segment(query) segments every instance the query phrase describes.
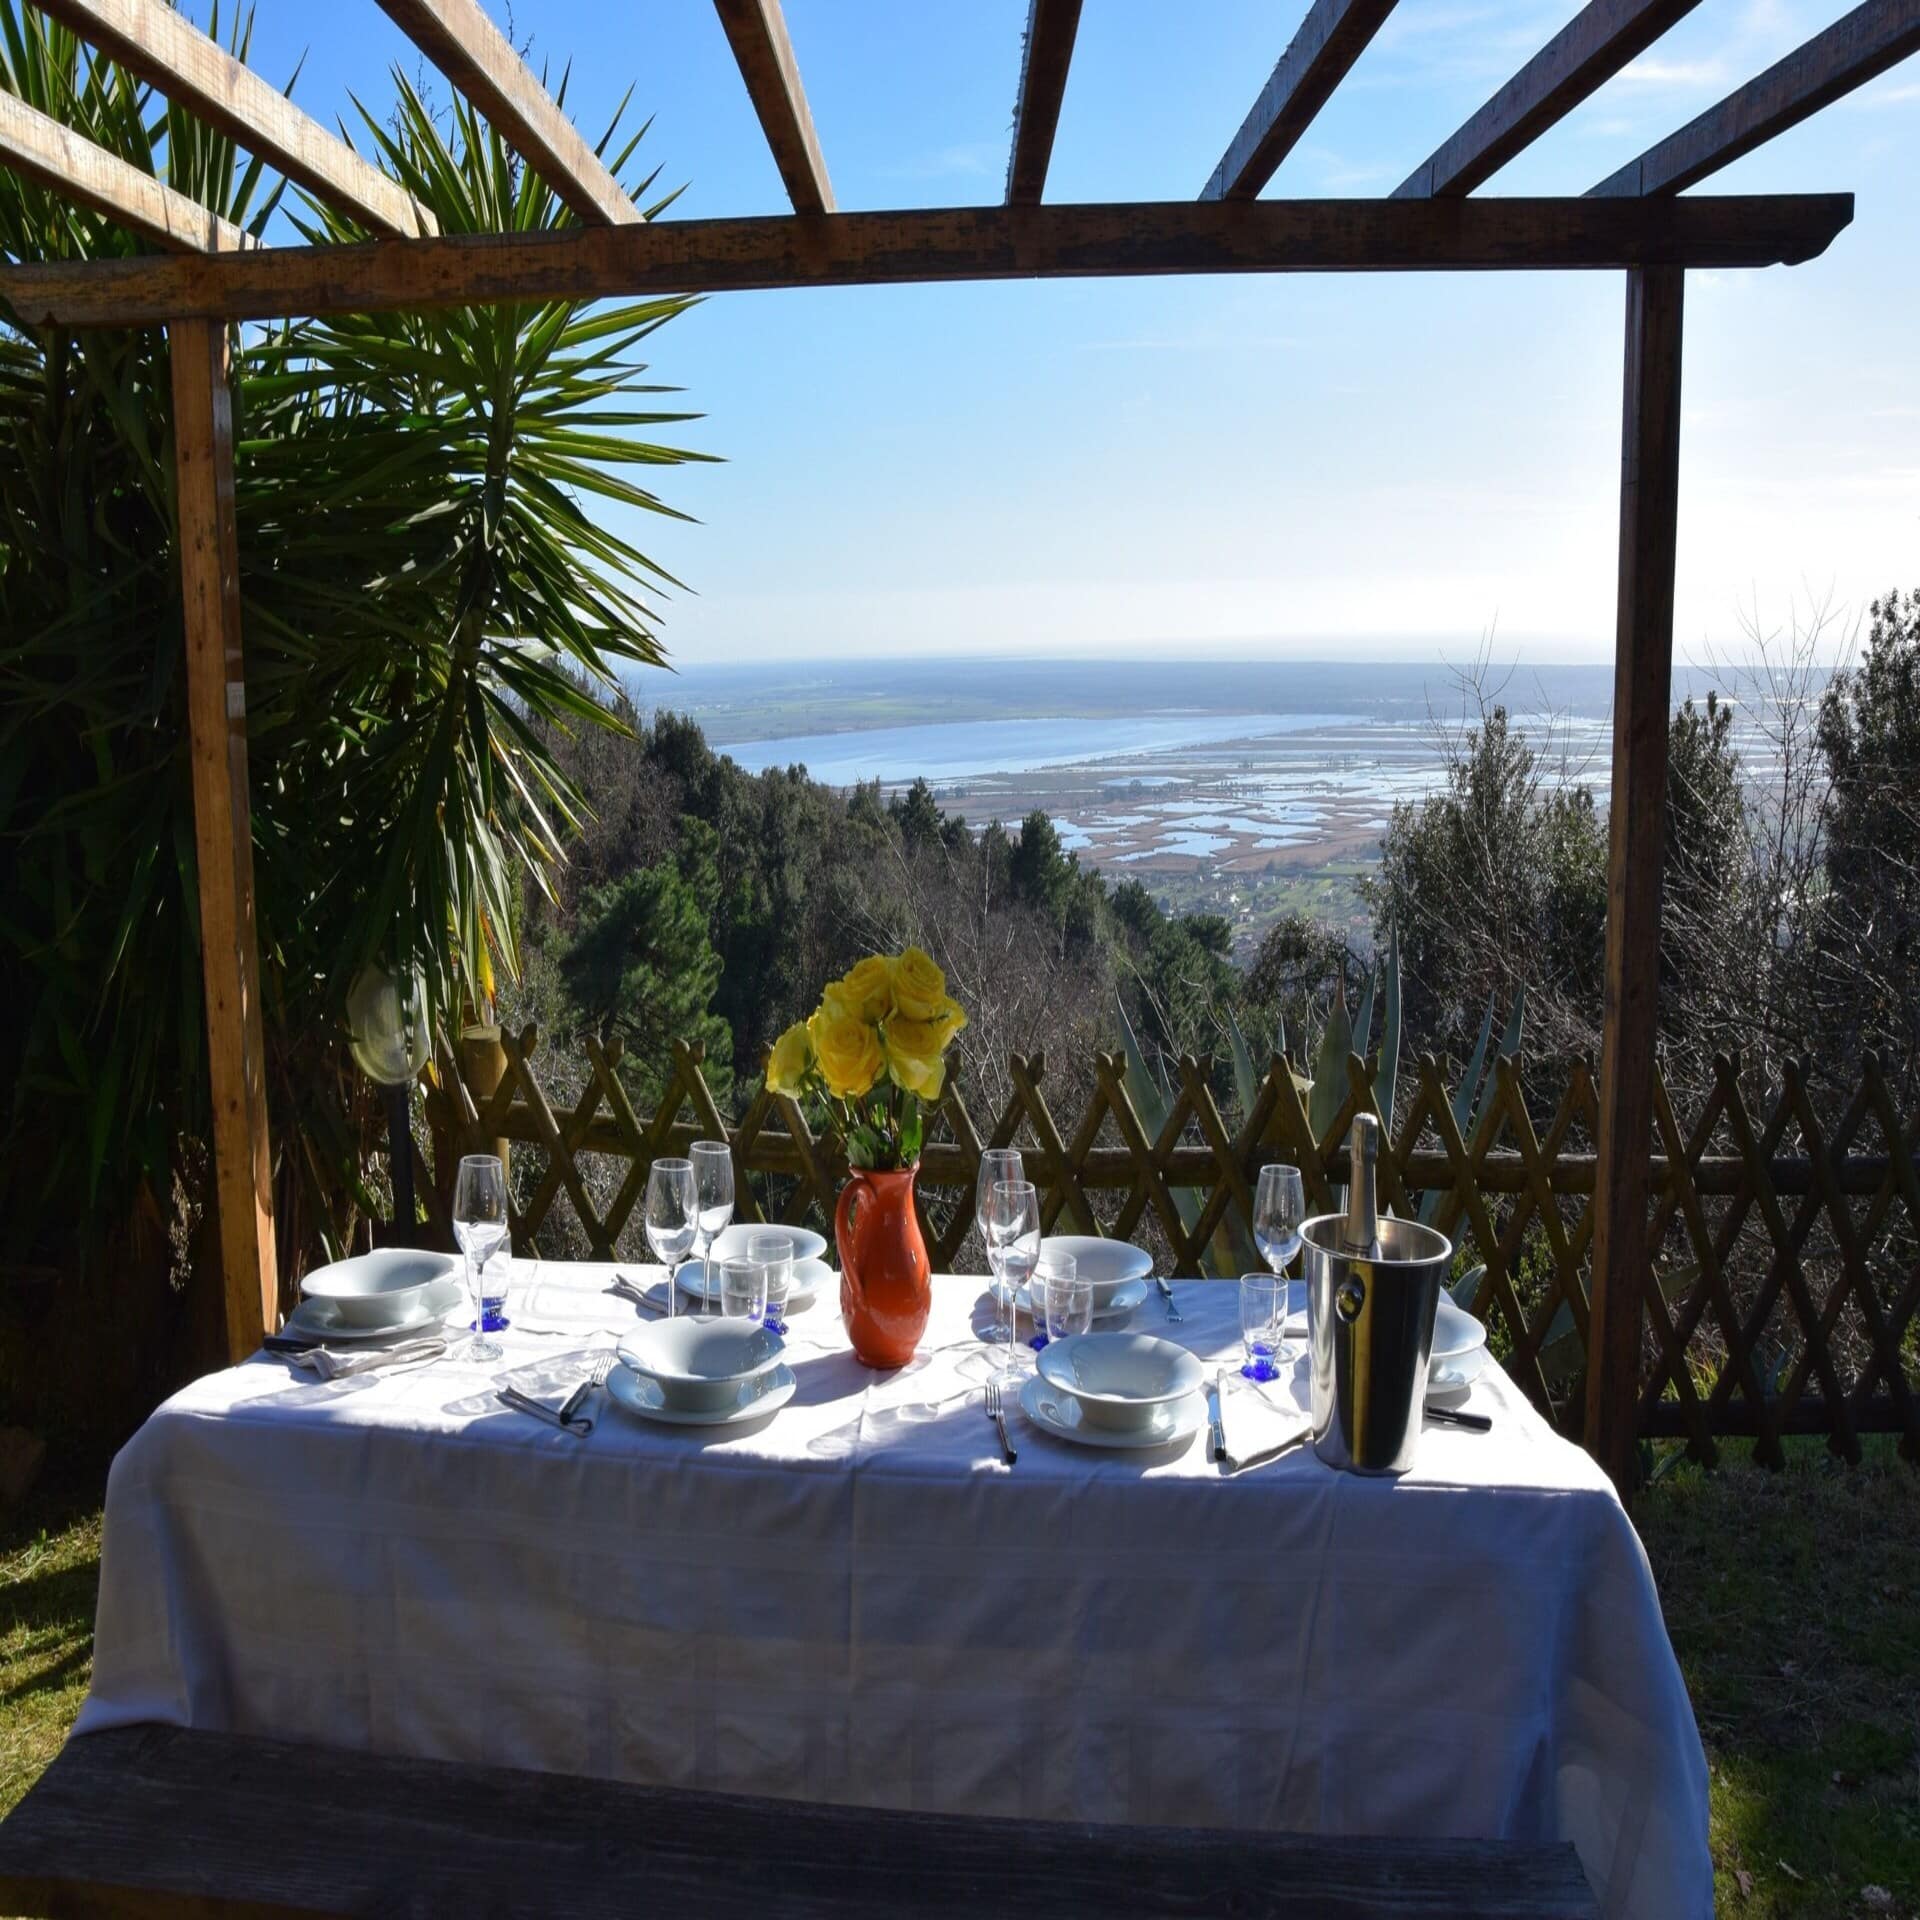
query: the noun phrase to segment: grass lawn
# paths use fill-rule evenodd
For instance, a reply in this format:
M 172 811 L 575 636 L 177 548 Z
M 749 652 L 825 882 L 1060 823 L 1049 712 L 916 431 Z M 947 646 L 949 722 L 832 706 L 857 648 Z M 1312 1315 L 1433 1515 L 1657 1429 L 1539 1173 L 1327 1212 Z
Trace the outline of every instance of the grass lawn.
M 1709 1759 L 1713 1842 L 1719 1912 L 1734 1916 L 1920 1916 L 1920 1476 L 1877 1441 L 1859 1469 L 1837 1464 L 1819 1441 L 1790 1442 L 1790 1465 L 1778 1474 L 1733 1464 L 1708 1475 L 1682 1463 L 1645 1491 L 1635 1507 Z M 1724 1456 L 1736 1460 L 1745 1446 L 1729 1441 Z
M 1920 1917 L 1920 1476 L 1880 1447 L 1860 1469 L 1841 1468 L 1810 1442 L 1780 1475 L 1732 1464 L 1710 1475 L 1679 1463 L 1643 1492 L 1635 1512 L 1660 1585 L 1671 1634 L 1695 1704 L 1711 1767 L 1712 1837 L 1721 1913 L 1734 1916 Z M 63 1482 L 52 1474 L 0 1529 L 0 1813 L 13 1806 L 58 1748 L 87 1688 L 100 1539 L 100 1478 Z

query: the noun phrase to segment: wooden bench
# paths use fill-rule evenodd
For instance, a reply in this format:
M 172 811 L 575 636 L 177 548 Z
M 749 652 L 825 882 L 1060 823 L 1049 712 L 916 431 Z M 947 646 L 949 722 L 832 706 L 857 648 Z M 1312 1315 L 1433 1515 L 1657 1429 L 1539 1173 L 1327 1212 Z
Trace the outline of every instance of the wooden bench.
M 1072 1915 L 1313 1916 L 1318 1920 L 1439 1915 L 1594 1917 L 1597 1907 L 1570 1845 L 1350 1839 L 949 1817 L 637 1787 L 578 1777 L 382 1757 L 146 1725 L 73 1739 L 0 1830 L 0 1911 L 10 1915 L 265 1916 L 661 1916 L 663 1920 L 935 1914 L 1046 1920 Z

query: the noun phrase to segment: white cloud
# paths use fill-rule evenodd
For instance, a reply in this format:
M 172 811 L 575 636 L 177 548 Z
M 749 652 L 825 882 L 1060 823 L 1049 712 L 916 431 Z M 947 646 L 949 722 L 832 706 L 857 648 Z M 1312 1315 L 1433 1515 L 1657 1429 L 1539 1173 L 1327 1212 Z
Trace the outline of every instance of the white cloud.
M 1722 60 L 1677 61 L 1646 57 L 1630 62 L 1618 76 L 1622 83 L 1656 87 L 1705 87 L 1724 84 L 1726 69 Z

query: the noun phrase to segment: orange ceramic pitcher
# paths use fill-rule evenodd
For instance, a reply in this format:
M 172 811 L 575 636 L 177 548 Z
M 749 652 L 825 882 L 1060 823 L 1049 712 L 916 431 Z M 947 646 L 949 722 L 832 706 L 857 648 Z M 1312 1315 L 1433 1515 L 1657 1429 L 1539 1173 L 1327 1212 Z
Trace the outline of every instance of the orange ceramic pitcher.
M 931 1270 L 914 1203 L 915 1167 L 891 1171 L 852 1169 L 836 1208 L 835 1235 L 841 1266 L 841 1307 L 854 1353 L 867 1366 L 884 1369 L 901 1367 L 911 1359 L 923 1334 L 931 1307 Z

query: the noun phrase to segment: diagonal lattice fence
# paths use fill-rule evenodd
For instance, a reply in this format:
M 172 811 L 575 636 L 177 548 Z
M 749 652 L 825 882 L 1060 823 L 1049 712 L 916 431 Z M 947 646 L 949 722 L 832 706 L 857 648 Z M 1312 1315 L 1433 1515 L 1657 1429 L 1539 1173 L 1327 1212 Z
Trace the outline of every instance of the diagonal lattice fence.
M 1464 1134 L 1438 1062 L 1423 1057 L 1390 1125 L 1365 1062 L 1350 1056 L 1342 1107 L 1316 1137 L 1296 1071 L 1276 1057 L 1236 1125 L 1222 1112 L 1207 1061 L 1181 1059 L 1163 1124 L 1150 1132 L 1128 1090 L 1123 1055 L 1096 1054 L 1091 1091 L 1065 1131 L 1044 1094 L 1045 1058 L 1012 1055 L 1008 1099 L 980 1124 L 951 1083 L 922 1157 L 917 1203 L 936 1270 L 982 1270 L 972 1233 L 974 1180 L 986 1148 L 1017 1145 L 1041 1194 L 1045 1226 L 1142 1240 L 1175 1276 L 1221 1271 L 1224 1250 L 1247 1243 L 1258 1167 L 1275 1159 L 1300 1166 L 1313 1210 L 1332 1209 L 1352 1115 L 1365 1109 L 1383 1119 L 1382 1201 L 1447 1233 L 1459 1247 L 1457 1291 L 1488 1324 L 1495 1353 L 1542 1410 L 1577 1431 L 1587 1331 L 1597 1105 L 1591 1072 L 1575 1065 L 1542 1131 L 1514 1060 L 1497 1061 L 1487 1096 Z M 1838 1114 L 1824 1120 L 1799 1067 L 1760 1112 L 1724 1058 L 1699 1111 L 1684 1127 L 1663 1086 L 1656 1087 L 1651 1230 L 1638 1427 L 1643 1436 L 1679 1438 L 1709 1461 L 1727 1436 L 1751 1437 L 1757 1458 L 1778 1465 L 1788 1436 L 1817 1432 L 1850 1459 L 1870 1432 L 1897 1432 L 1904 1455 L 1920 1461 L 1920 1117 L 1903 1117 L 1875 1061 Z M 487 1070 L 449 1048 L 435 1061 L 426 1098 L 433 1164 L 420 1160 L 420 1186 L 443 1233 L 446 1185 L 457 1153 L 504 1142 L 513 1160 L 515 1249 L 644 1259 L 639 1209 L 652 1159 L 703 1138 L 726 1138 L 734 1150 L 740 1219 L 776 1219 L 828 1229 L 846 1163 L 837 1138 L 815 1132 L 797 1102 L 764 1090 L 730 1123 L 706 1086 L 700 1048 L 677 1044 L 667 1090 L 650 1115 L 638 1114 L 620 1074 L 620 1047 L 586 1040 L 583 1057 L 541 1057 L 537 1033 L 504 1034 Z

